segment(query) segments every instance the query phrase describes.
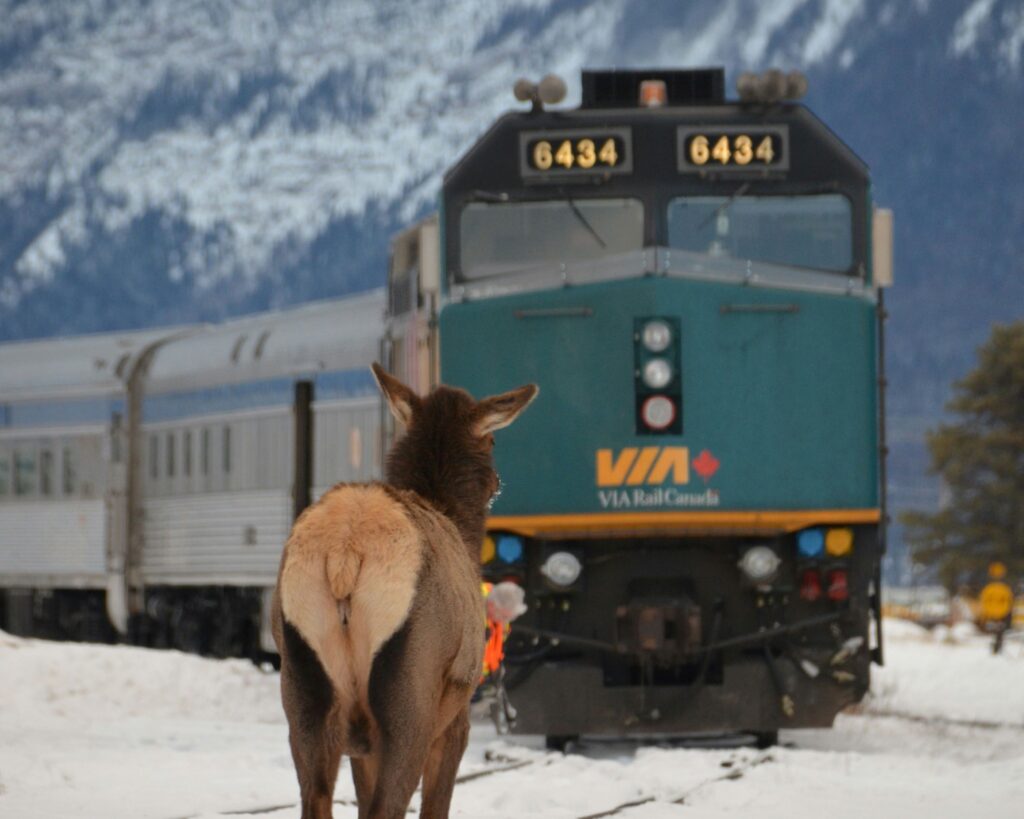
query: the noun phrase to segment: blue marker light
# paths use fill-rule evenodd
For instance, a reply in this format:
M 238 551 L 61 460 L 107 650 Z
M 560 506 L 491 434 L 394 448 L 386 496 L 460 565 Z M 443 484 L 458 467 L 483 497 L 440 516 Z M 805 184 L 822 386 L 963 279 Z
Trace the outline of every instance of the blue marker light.
M 507 563 L 513 563 L 523 558 L 524 548 L 523 541 L 519 536 L 506 534 L 498 537 L 497 544 L 497 552 L 500 559 Z
M 797 545 L 800 557 L 811 558 L 818 557 L 823 553 L 824 547 L 824 532 L 820 529 L 809 529 L 799 532 Z

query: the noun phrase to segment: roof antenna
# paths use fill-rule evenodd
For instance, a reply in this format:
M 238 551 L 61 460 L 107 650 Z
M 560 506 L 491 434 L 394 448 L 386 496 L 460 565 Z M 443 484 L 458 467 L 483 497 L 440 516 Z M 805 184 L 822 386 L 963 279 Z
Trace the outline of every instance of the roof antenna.
M 532 103 L 531 113 L 541 113 L 544 109 L 544 104 L 553 105 L 562 101 L 566 97 L 567 89 L 565 81 L 559 76 L 549 73 L 536 84 L 525 78 L 521 78 L 516 81 L 513 88 L 515 98 L 519 101 Z

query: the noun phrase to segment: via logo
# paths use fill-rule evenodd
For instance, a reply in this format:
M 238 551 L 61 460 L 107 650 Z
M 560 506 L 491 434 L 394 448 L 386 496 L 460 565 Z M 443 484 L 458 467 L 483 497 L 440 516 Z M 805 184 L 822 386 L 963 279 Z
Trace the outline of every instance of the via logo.
M 596 481 L 598 487 L 608 487 L 660 485 L 671 479 L 673 485 L 688 485 L 691 462 L 688 447 L 626 447 L 616 452 L 611 449 L 601 449 L 596 451 Z M 693 468 L 705 483 L 717 472 L 720 462 L 707 450 L 703 450 L 692 462 Z

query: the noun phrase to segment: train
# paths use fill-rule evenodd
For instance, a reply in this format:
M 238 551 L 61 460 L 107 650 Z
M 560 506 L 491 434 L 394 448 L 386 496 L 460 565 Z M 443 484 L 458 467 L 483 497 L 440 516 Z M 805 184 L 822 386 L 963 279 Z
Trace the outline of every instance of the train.
M 437 210 L 394 236 L 383 289 L 222 323 L 0 345 L 0 624 L 15 633 L 128 641 L 216 655 L 269 656 L 268 605 L 278 559 L 292 519 L 333 483 L 376 479 L 395 429 L 367 372 L 374 359 L 421 393 L 443 381 L 482 396 L 532 381 L 542 389 L 529 414 L 497 436 L 496 463 L 502 482 L 480 550 L 483 577 L 522 586 L 528 608 L 507 634 L 495 716 L 505 731 L 544 735 L 552 748 L 584 735 L 664 735 L 745 732 L 770 745 L 781 728 L 824 727 L 868 690 L 871 664 L 882 662 L 880 567 L 885 548 L 884 291 L 892 282 L 892 213 L 874 205 L 867 165 L 799 100 L 807 83 L 798 73 L 741 74 L 735 99 L 727 99 L 723 68 L 675 70 L 586 70 L 578 108 L 559 107 L 566 85 L 556 77 L 514 84 L 519 107 L 494 122 L 444 175 Z
M 100 640 L 122 636 L 131 642 L 221 656 L 262 656 L 273 648 L 268 626 L 269 596 L 283 544 L 297 510 L 336 482 L 366 480 L 380 474 L 379 407 L 368 366 L 379 354 L 384 298 L 380 289 L 354 297 L 207 325 L 0 345 L 0 581 L 3 587 L 3 628 L 20 634 Z

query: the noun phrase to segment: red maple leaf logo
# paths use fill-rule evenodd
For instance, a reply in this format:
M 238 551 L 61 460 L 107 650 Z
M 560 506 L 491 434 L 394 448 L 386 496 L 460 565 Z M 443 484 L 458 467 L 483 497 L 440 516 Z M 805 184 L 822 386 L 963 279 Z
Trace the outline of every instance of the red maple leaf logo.
M 699 476 L 703 479 L 705 483 L 716 473 L 720 465 L 720 461 L 711 454 L 709 450 L 705 449 L 700 452 L 699 456 L 693 459 L 692 466 Z

